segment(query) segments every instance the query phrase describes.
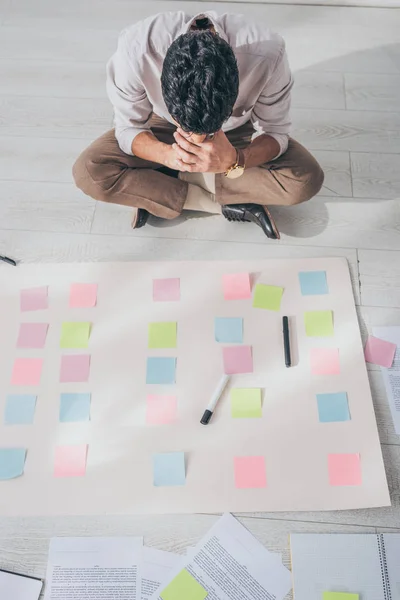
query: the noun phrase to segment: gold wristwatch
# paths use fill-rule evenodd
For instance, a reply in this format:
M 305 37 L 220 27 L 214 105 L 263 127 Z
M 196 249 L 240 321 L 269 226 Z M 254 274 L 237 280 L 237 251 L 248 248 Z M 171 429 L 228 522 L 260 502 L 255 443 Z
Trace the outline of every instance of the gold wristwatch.
M 226 178 L 235 179 L 243 175 L 245 168 L 245 159 L 243 150 L 236 149 L 236 160 L 235 164 L 228 169 L 225 173 Z

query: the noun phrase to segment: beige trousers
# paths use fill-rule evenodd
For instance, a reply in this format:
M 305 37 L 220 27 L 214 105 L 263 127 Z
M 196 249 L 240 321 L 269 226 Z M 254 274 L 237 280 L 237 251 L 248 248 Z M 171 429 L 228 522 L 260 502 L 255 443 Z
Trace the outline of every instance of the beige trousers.
M 182 211 L 188 194 L 188 183 L 172 176 L 163 165 L 125 154 L 119 147 L 113 129 L 92 143 L 78 158 L 73 168 L 73 174 L 76 184 L 82 191 L 96 200 L 144 209 L 157 216 L 169 219 L 176 218 Z M 322 185 L 324 177 L 323 171 L 315 159 L 304 147 L 290 138 L 288 150 L 280 157 L 259 167 L 247 169 L 241 178 L 229 179 L 222 174 L 215 174 L 215 201 L 222 205 L 244 203 L 253 203 L 265 205 L 294 205 L 310 199 L 318 193 Z M 173 133 L 176 127 L 153 114 L 150 124 L 153 133 L 160 141 L 170 144 L 174 143 Z M 249 121 L 244 125 L 226 134 L 231 143 L 238 148 L 245 148 L 250 142 L 253 128 Z

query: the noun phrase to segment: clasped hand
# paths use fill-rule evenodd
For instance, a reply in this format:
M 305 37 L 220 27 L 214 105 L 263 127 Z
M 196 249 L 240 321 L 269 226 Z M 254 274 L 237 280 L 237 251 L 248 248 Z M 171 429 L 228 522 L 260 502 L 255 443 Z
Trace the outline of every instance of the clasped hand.
M 218 131 L 212 140 L 205 139 L 201 142 L 191 139 L 191 135 L 178 128 L 174 135 L 176 143 L 171 147 L 174 154 L 172 162 L 175 163 L 172 167 L 181 171 L 206 173 L 204 172 L 221 173 L 225 172 L 236 162 L 236 151 L 222 130 Z

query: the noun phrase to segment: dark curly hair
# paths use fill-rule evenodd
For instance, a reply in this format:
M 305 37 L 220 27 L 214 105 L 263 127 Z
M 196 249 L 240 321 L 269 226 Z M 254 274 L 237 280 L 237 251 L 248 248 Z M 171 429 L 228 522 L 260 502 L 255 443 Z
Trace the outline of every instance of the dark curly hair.
M 171 45 L 168 50 L 164 61 L 161 79 L 162 91 L 165 103 L 170 114 L 183 130 L 193 133 L 202 134 L 208 134 L 217 132 L 231 115 L 238 93 L 239 85 L 239 75 L 236 59 L 232 49 L 228 43 L 210 31 L 191 31 L 177 38 Z

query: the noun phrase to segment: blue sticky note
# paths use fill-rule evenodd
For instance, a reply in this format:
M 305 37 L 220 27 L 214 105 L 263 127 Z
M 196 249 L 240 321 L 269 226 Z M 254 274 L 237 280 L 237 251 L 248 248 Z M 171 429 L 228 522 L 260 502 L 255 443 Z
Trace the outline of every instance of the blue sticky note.
M 348 403 L 347 393 L 343 392 L 333 393 L 317 394 L 318 409 L 320 422 L 342 422 L 351 420 Z
M 164 357 L 149 357 L 147 360 L 147 365 L 146 384 L 171 384 L 175 383 L 175 378 L 176 358 Z
M 9 480 L 21 476 L 24 471 L 26 453 L 26 449 L 22 448 L 0 448 L 0 480 Z
M 32 424 L 34 419 L 35 410 L 37 397 L 34 395 L 27 395 L 7 395 L 4 416 L 4 422 L 6 425 L 27 424 Z
M 183 452 L 172 452 L 168 453 L 153 454 L 153 480 L 154 486 L 173 486 L 184 485 L 186 480 L 185 473 L 185 456 Z
M 223 343 L 243 343 L 243 318 L 232 318 L 216 317 L 215 320 L 215 341 Z
M 307 272 L 299 272 L 299 279 L 301 290 L 302 295 L 306 296 L 311 295 L 323 295 L 329 293 L 326 275 L 326 271 L 311 271 Z
M 90 413 L 91 397 L 90 393 L 63 393 L 60 395 L 60 399 L 59 422 L 73 422 L 90 421 Z

